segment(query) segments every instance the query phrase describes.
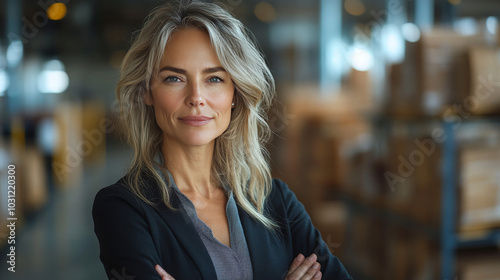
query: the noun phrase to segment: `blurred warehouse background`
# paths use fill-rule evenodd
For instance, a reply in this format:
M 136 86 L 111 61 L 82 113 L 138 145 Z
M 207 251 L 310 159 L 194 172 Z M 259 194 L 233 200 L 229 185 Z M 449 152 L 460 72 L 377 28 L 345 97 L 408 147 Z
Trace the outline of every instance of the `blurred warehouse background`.
M 255 33 L 277 82 L 278 100 L 268 115 L 275 135 L 269 149 L 272 155 L 273 175 L 286 181 L 304 204 L 332 252 L 340 258 L 355 279 L 500 279 L 500 32 L 499 28 L 500 0 L 219 0 L 222 4 Z M 116 134 L 114 120 L 117 109 L 114 92 L 120 63 L 131 42 L 131 34 L 140 28 L 147 13 L 161 2 L 156 0 L 97 1 L 1 0 L 0 5 L 0 257 L 0 279 L 105 279 L 90 214 L 94 196 L 99 189 L 115 182 L 124 174 L 131 151 Z M 8 165 L 15 165 L 16 273 L 8 271 L 10 257 L 9 200 Z

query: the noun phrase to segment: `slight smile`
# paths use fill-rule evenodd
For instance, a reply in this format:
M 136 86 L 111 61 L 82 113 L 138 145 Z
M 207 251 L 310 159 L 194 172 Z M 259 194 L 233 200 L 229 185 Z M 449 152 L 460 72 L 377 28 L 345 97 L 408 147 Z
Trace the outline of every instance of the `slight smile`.
M 183 123 L 187 125 L 194 126 L 203 126 L 207 124 L 212 120 L 213 120 L 213 117 L 201 116 L 185 116 L 187 117 L 182 117 L 178 119 Z

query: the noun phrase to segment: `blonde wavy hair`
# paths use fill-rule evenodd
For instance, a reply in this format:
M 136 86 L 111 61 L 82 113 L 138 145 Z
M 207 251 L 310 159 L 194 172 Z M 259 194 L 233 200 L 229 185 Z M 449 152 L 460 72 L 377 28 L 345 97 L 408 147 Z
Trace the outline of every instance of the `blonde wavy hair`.
M 270 192 L 272 183 L 267 151 L 264 146 L 271 136 L 271 131 L 266 121 L 267 113 L 275 94 L 274 80 L 268 67 L 251 34 L 242 23 L 218 5 L 191 0 L 173 2 L 156 8 L 150 13 L 122 63 L 120 80 L 117 85 L 116 92 L 120 108 L 120 119 L 125 137 L 134 150 L 133 158 L 124 179 L 128 187 L 141 199 L 152 206 L 156 205 L 146 197 L 148 185 L 144 179 L 149 178 L 155 180 L 160 189 L 162 202 L 170 209 L 174 209 L 170 201 L 169 183 L 162 179 L 162 175 L 155 171 L 159 167 L 155 159 L 160 150 L 162 142 L 162 132 L 155 120 L 153 108 L 145 104 L 144 96 L 149 93 L 153 74 L 157 72 L 167 42 L 174 32 L 184 28 L 198 28 L 207 32 L 216 53 L 222 65 L 230 75 L 235 87 L 235 105 L 227 130 L 215 140 L 212 175 L 220 184 L 227 182 L 241 208 L 252 217 L 270 229 L 276 228 L 276 224 L 264 214 L 265 201 Z

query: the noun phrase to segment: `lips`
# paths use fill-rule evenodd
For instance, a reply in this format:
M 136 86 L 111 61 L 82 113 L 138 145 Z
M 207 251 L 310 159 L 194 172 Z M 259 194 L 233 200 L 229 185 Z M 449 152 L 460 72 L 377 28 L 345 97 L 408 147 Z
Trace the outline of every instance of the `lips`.
M 207 124 L 213 119 L 212 117 L 202 116 L 185 116 L 187 117 L 182 117 L 178 119 L 183 123 L 187 125 L 196 126 L 203 126 Z

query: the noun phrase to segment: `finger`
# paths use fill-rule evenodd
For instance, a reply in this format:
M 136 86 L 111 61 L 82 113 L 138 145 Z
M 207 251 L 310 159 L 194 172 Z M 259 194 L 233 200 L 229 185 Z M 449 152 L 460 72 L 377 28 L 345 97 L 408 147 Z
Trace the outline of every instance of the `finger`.
M 315 262 L 306 272 L 302 278 L 300 278 L 304 280 L 309 279 L 318 279 L 313 277 L 315 277 L 317 272 L 320 272 L 321 265 L 317 262 Z
M 299 253 L 295 259 L 293 260 L 291 266 L 290 264 L 289 272 L 291 272 L 295 271 L 298 266 L 303 262 L 305 258 L 304 255 L 303 255 Z
M 287 278 L 294 279 L 303 279 L 302 277 L 304 277 L 311 267 L 316 263 L 317 257 L 315 254 L 312 254 L 304 260 L 296 269 L 292 271 L 290 270 L 288 276 L 287 274 Z M 318 269 L 317 267 L 314 272 L 311 274 L 310 272 L 304 279 L 311 279 L 314 274 Z
M 317 280 L 318 280 L 322 279 L 322 275 L 321 271 L 317 271 L 314 275 L 312 279 Z
M 172 276 L 167 273 L 161 266 L 157 264 L 155 267 L 155 269 L 162 278 L 162 280 L 175 280 Z

